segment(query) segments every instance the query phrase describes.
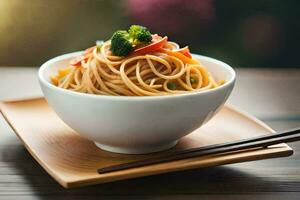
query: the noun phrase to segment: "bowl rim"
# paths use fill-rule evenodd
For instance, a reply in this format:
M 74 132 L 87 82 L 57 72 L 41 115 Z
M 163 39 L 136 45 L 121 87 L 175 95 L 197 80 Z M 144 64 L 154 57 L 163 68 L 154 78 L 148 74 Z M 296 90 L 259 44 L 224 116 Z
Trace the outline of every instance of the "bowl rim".
M 78 52 L 69 53 L 57 56 L 47 61 L 41 65 L 38 71 L 38 77 L 40 84 L 45 86 L 57 92 L 66 94 L 74 96 L 79 96 L 85 98 L 105 99 L 114 100 L 147 100 L 175 98 L 182 98 L 182 97 L 206 94 L 217 92 L 225 89 L 230 85 L 235 83 L 236 77 L 236 73 L 234 69 L 226 63 L 222 61 L 210 57 L 192 53 L 192 55 L 197 57 L 200 59 L 205 59 L 209 61 L 213 62 L 221 66 L 227 70 L 230 74 L 229 80 L 219 87 L 208 90 L 190 92 L 181 94 L 164 95 L 154 96 L 121 96 L 101 95 L 85 93 L 82 93 L 61 88 L 54 85 L 47 81 L 43 75 L 45 70 L 52 64 L 61 60 L 67 59 L 79 55 L 85 51 L 76 51 Z

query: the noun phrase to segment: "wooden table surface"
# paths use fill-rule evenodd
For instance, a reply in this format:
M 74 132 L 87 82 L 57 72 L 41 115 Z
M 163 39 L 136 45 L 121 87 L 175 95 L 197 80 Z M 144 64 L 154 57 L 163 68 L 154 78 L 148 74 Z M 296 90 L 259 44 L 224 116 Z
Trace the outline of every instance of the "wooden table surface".
M 274 159 L 201 169 L 165 174 L 86 187 L 66 190 L 53 180 L 38 164 L 30 155 L 1 116 L 0 117 L 0 199 L 6 200 L 15 199 L 42 199 L 70 199 L 74 200 L 81 199 L 198 199 L 260 199 L 270 199 L 274 200 L 281 199 L 300 199 L 300 142 L 289 145 L 296 151 L 292 157 Z M 229 100 L 230 103 L 254 115 L 268 124 L 276 130 L 281 130 L 300 126 L 300 69 L 238 69 L 236 86 L 232 95 Z M 37 68 L 26 67 L 0 67 L 0 100 L 18 99 L 41 95 L 36 76 Z

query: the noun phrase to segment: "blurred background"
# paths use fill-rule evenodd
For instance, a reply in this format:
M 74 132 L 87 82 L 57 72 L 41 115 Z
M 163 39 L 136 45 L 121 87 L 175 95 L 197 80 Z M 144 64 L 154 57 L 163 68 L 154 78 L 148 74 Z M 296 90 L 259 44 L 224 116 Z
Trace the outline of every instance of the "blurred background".
M 183 46 L 188 45 L 192 52 L 210 56 L 224 61 L 235 67 L 300 67 L 299 55 L 300 39 L 300 29 L 299 25 L 300 13 L 300 1 L 294 0 L 251 0 L 247 1 L 235 0 L 97 0 L 0 0 L 0 66 L 38 66 L 50 58 L 65 53 L 81 50 L 93 45 L 96 40 L 100 39 L 105 40 L 109 39 L 113 32 L 118 29 L 126 29 L 132 24 L 139 24 L 148 27 L 152 33 L 158 33 L 162 35 L 168 35 L 170 40 L 176 41 Z

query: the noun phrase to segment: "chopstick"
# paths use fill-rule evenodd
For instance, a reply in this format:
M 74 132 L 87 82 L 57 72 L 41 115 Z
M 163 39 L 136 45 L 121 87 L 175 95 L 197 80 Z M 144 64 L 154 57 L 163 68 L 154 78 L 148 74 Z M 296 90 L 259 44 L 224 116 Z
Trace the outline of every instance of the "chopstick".
M 238 151 L 256 148 L 265 148 L 272 145 L 283 143 L 295 142 L 300 140 L 300 128 L 293 129 L 284 131 L 278 133 L 265 135 L 242 140 L 235 141 L 226 143 L 213 145 L 185 150 L 164 155 L 150 158 L 138 161 L 131 162 L 117 165 L 100 168 L 97 170 L 100 175 L 105 173 L 128 169 L 156 164 L 171 161 L 195 157 L 205 156 L 213 154 L 230 153 L 235 152 L 233 151 Z

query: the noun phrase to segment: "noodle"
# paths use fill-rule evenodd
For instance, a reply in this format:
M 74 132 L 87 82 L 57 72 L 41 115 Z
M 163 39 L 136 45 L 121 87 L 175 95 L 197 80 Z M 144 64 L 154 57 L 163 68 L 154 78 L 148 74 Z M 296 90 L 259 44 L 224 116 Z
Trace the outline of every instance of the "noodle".
M 197 61 L 191 58 L 193 64 L 187 62 L 179 57 L 174 56 L 173 53 L 180 50 L 179 45 L 173 42 L 166 42 L 163 47 L 164 51 L 156 51 L 148 53 L 144 55 L 136 55 L 132 54 L 126 57 L 113 56 L 110 50 L 110 41 L 106 41 L 100 49 L 94 47 L 87 60 L 82 60 L 79 66 L 72 66 L 66 69 L 59 71 L 57 76 L 51 78 L 53 83 L 58 87 L 78 92 L 102 95 L 131 96 L 151 96 L 177 94 L 210 89 L 217 87 L 225 82 L 222 80 L 218 83 L 204 67 Z M 168 54 L 169 50 L 173 54 Z

